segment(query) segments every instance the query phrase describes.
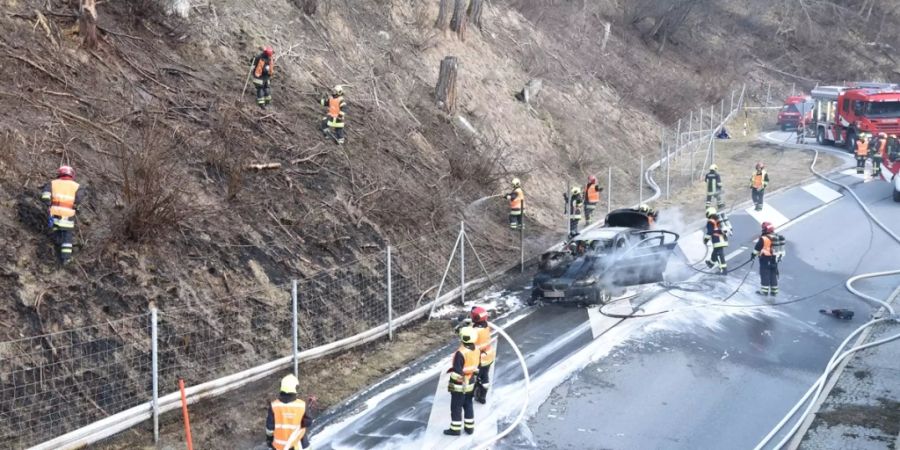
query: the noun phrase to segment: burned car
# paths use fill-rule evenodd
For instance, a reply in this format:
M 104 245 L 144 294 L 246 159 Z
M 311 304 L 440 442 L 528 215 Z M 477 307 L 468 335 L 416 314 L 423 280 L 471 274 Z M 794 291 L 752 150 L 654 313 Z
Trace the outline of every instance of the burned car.
M 651 229 L 652 216 L 637 210 L 623 209 L 611 212 L 607 217 L 604 227 L 584 231 L 567 242 L 562 250 L 550 251 L 542 255 L 539 264 L 539 270 L 533 280 L 532 301 L 569 302 L 588 304 L 605 303 L 613 292 L 621 287 L 662 281 L 669 257 L 672 253 L 679 237 L 677 233 L 664 230 Z

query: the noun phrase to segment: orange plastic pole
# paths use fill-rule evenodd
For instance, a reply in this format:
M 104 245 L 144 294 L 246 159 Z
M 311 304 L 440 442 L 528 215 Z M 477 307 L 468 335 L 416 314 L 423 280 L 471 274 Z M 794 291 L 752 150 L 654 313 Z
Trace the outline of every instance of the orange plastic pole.
M 179 379 L 179 386 L 181 397 L 182 406 L 182 410 L 188 450 L 193 450 L 191 433 L 189 416 L 185 391 L 184 379 Z

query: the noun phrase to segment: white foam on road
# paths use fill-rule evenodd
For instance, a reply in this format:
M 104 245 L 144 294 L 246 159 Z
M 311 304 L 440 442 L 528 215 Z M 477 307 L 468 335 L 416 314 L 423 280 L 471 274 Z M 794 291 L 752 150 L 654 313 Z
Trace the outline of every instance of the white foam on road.
M 708 252 L 708 248 L 706 244 L 704 244 L 702 239 L 704 234 L 704 230 L 699 230 L 682 237 L 678 240 L 678 246 L 688 262 L 695 264 L 704 260 Z
M 840 172 L 841 174 L 853 177 L 861 180 L 866 183 L 876 180 L 868 174 L 872 173 L 871 172 L 871 168 L 867 165 L 864 174 L 860 174 L 856 173 L 856 169 L 854 168 L 844 170 Z
M 745 212 L 758 222 L 761 223 L 766 221 L 770 222 L 776 227 L 780 226 L 788 222 L 789 219 L 767 203 L 764 203 L 761 211 L 756 211 L 754 205 L 745 209 Z
M 842 197 L 843 195 L 837 191 L 828 187 L 820 182 L 815 182 L 802 187 L 802 189 L 825 203 L 829 203 Z

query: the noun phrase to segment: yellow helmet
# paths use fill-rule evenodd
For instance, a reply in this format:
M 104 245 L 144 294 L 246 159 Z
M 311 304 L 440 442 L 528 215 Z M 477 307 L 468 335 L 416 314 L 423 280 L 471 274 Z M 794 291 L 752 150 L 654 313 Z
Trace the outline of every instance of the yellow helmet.
M 718 169 L 717 165 L 716 164 L 712 164 L 709 166 L 709 170 L 712 171 L 717 171 Z
M 299 380 L 292 373 L 282 378 L 280 388 L 280 392 L 284 393 L 293 394 L 297 394 L 297 388 L 299 384 Z
M 580 194 L 581 192 L 580 188 L 577 186 L 573 187 L 572 186 L 571 193 L 574 194 Z
M 461 343 L 470 343 L 474 344 L 477 339 L 477 332 L 472 326 L 461 327 L 458 333 Z
M 706 210 L 706 217 L 709 218 L 712 216 L 717 214 L 717 209 L 713 207 L 708 207 Z
M 513 178 L 511 182 L 512 186 L 518 188 L 516 187 L 520 187 L 521 183 L 520 179 L 518 178 Z
M 344 93 L 343 86 L 341 85 L 335 85 L 333 89 L 333 94 L 337 96 L 342 96 Z

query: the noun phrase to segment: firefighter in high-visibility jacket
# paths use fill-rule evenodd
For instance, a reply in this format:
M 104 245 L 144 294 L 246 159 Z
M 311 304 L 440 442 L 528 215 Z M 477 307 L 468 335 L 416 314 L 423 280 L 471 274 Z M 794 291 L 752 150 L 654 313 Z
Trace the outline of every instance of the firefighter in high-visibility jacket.
M 480 352 L 480 362 L 474 388 L 474 400 L 485 405 L 488 391 L 490 388 L 490 371 L 495 358 L 495 350 L 492 342 L 491 329 L 488 323 L 488 314 L 485 308 L 477 306 L 472 308 L 470 315 L 472 326 L 477 331 L 477 338 L 475 344 L 476 349 Z
M 765 296 L 769 295 L 776 296 L 779 290 L 778 283 L 779 274 L 778 265 L 785 255 L 784 244 L 784 238 L 774 233 L 775 227 L 769 222 L 763 222 L 761 225 L 761 235 L 756 244 L 753 252 L 751 255 L 751 261 L 758 256 L 759 260 L 760 288 L 757 293 Z
M 523 226 L 524 205 L 525 199 L 524 192 L 521 186 L 521 182 L 518 178 L 514 178 L 511 182 L 513 190 L 505 195 L 505 197 L 509 202 L 509 225 L 512 230 L 521 230 Z
M 58 168 L 56 179 L 43 186 L 41 200 L 49 207 L 48 214 L 48 225 L 53 235 L 58 262 L 63 265 L 67 264 L 72 256 L 74 236 L 76 211 L 83 201 L 83 193 L 78 183 L 74 181 L 75 172 L 72 167 L 65 165 Z
M 707 223 L 705 233 L 703 239 L 704 245 L 711 242 L 713 247 L 709 259 L 705 261 L 708 268 L 717 268 L 719 274 L 723 275 L 727 274 L 727 263 L 725 259 L 724 250 L 728 245 L 727 236 L 723 228 L 715 208 L 711 207 L 706 210 Z
M 310 410 L 315 408 L 316 401 L 315 397 L 308 398 L 309 404 L 298 397 L 297 392 L 299 381 L 292 373 L 282 378 L 278 398 L 270 403 L 266 421 L 266 438 L 269 449 L 282 450 L 294 450 L 305 449 L 310 447 L 308 429 L 312 424 L 313 418 Z
M 864 133 L 859 135 L 858 139 L 856 140 L 855 155 L 857 164 L 856 167 L 856 173 L 862 176 L 865 172 L 865 164 L 869 154 L 870 145 L 869 144 L 868 135 Z
M 765 169 L 765 164 L 761 162 L 758 162 L 755 167 L 755 171 L 751 177 L 750 182 L 751 195 L 756 211 L 761 211 L 763 207 L 765 190 L 769 182 L 769 177 L 767 172 Z
M 873 169 L 872 174 L 873 177 L 880 177 L 882 164 L 884 159 L 887 155 L 888 141 L 888 137 L 886 133 L 882 132 L 878 136 L 871 147 L 870 152 L 870 156 L 872 160 L 872 165 Z
M 717 170 L 718 169 L 716 164 L 710 164 L 709 171 L 706 175 L 705 180 L 707 188 L 706 201 L 706 207 L 713 206 L 712 199 L 716 199 L 716 205 L 722 202 L 722 183 L 721 178 Z
M 254 57 L 251 64 L 252 70 L 252 81 L 256 89 L 256 100 L 259 107 L 265 109 L 272 101 L 271 95 L 270 80 L 274 73 L 275 61 L 273 47 L 267 46 L 262 48 L 260 53 Z
M 888 136 L 887 154 L 886 156 L 889 160 L 894 161 L 900 157 L 900 141 L 895 133 Z
M 343 86 L 337 84 L 333 89 L 330 97 L 320 99 L 320 105 L 327 108 L 326 114 L 323 118 L 320 128 L 324 136 L 329 137 L 329 132 L 333 133 L 335 141 L 339 144 L 345 143 L 345 115 L 346 103 L 344 97 L 344 93 Z
M 451 368 L 446 371 L 450 374 L 448 387 L 451 397 L 451 420 L 449 428 L 442 432 L 447 435 L 459 436 L 463 428 L 467 434 L 473 434 L 475 425 L 473 398 L 474 384 L 474 377 L 479 368 L 481 352 L 476 348 L 477 332 L 472 326 L 466 326 L 459 329 L 460 346 L 453 355 Z
M 582 217 L 583 198 L 579 186 L 572 187 L 572 188 L 570 193 L 564 194 L 566 201 L 566 213 L 569 219 L 569 238 L 573 237 L 578 234 L 578 225 Z
M 598 185 L 597 178 L 593 175 L 588 176 L 588 182 L 584 190 L 585 199 L 584 212 L 585 223 L 586 225 L 590 224 L 591 216 L 601 200 L 601 193 L 604 189 Z

